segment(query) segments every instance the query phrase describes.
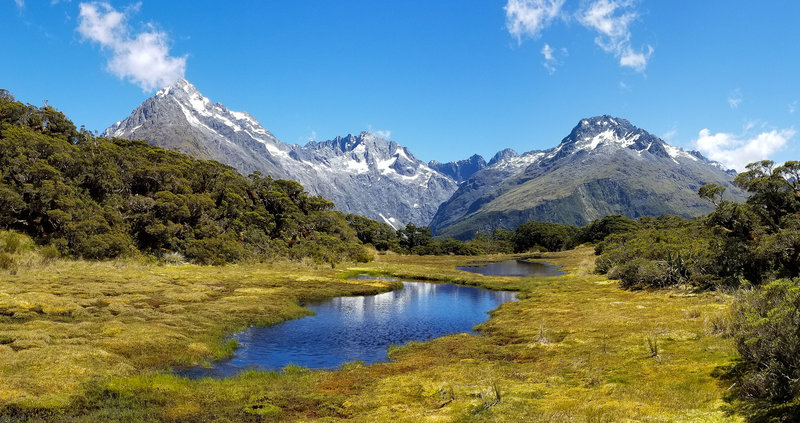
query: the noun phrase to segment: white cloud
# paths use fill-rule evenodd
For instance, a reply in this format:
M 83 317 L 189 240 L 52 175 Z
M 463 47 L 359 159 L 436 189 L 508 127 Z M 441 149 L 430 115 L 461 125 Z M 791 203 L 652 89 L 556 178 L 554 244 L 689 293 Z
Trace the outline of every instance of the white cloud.
M 779 130 L 775 130 L 760 133 L 754 136 L 743 135 L 739 136 L 728 133 L 720 133 L 712 134 L 709 129 L 704 129 L 699 132 L 698 139 L 693 142 L 698 150 L 712 160 L 720 162 L 727 167 L 740 171 L 744 170 L 747 164 L 757 161 L 768 159 L 773 154 L 784 148 L 788 142 L 796 133 L 794 128 Z
M 798 103 L 798 101 L 794 101 L 788 105 L 788 111 L 790 114 L 794 114 L 797 109 Z
M 169 55 L 168 37 L 166 33 L 157 30 L 149 23 L 145 30 L 137 34 L 132 34 L 125 13 L 118 11 L 106 2 L 80 3 L 80 10 L 78 31 L 84 38 L 98 43 L 102 48 L 112 51 L 107 65 L 109 71 L 120 78 L 130 80 L 141 87 L 145 91 L 151 91 L 171 84 L 185 75 L 186 57 L 173 57 Z M 127 12 L 132 13 L 138 9 L 139 3 Z
M 391 135 L 391 130 L 373 130 L 375 131 L 371 131 L 374 135 L 380 138 L 386 139 L 386 140 L 390 139 Z
M 649 44 L 643 51 L 636 51 L 631 44 L 630 24 L 638 18 L 638 14 L 633 9 L 634 2 L 630 0 L 594 0 L 585 9 L 579 12 L 577 18 L 580 23 L 587 28 L 595 31 L 599 34 L 595 39 L 595 43 L 605 51 L 612 54 L 619 59 L 620 66 L 631 68 L 642 73 L 655 50 Z
M 548 45 L 550 44 L 545 44 L 541 51 L 546 61 L 554 61 L 555 59 L 553 55 L 553 49 Z
M 520 42 L 523 36 L 528 36 L 534 38 L 538 37 L 543 29 L 547 27 L 556 17 L 558 17 L 566 0 L 509 0 L 504 8 L 506 13 L 506 26 L 510 34 Z
M 670 142 L 676 137 L 677 133 L 678 133 L 677 128 L 674 127 L 660 136 L 665 141 Z
M 14 0 L 15 3 L 18 8 L 22 8 L 26 5 L 25 4 L 24 0 Z
M 727 101 L 729 105 L 732 109 L 736 109 L 742 103 L 743 99 L 743 95 L 741 89 L 737 88 L 729 94 Z
M 543 66 L 545 67 L 550 74 L 553 74 L 561 63 L 557 56 L 567 56 L 568 53 L 566 48 L 562 48 L 558 50 L 552 48 L 549 44 L 545 44 L 540 51 L 544 58 Z

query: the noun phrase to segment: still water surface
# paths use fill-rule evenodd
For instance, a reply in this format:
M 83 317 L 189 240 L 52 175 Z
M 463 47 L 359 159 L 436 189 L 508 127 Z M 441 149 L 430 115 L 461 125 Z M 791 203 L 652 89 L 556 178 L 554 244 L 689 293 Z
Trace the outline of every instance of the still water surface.
M 494 276 L 510 276 L 523 277 L 527 276 L 538 277 L 558 276 L 566 273 L 561 271 L 561 267 L 539 262 L 532 262 L 524 260 L 508 260 L 500 262 L 483 262 L 471 263 L 476 266 L 464 266 L 458 267 L 458 269 L 475 273 Z
M 289 321 L 268 327 L 252 327 L 234 336 L 240 345 L 232 358 L 217 363 L 211 368 L 192 368 L 178 373 L 190 377 L 226 377 L 247 369 L 280 369 L 290 363 L 310 368 L 333 368 L 350 361 L 359 360 L 369 363 L 385 361 L 387 348 L 394 344 L 404 344 L 410 341 L 424 341 L 454 333 L 471 332 L 474 326 L 487 320 L 489 312 L 505 302 L 516 300 L 516 293 L 489 291 L 472 287 L 416 282 L 404 282 L 404 289 L 371 296 L 339 297 L 322 302 L 305 304 L 317 315 Z

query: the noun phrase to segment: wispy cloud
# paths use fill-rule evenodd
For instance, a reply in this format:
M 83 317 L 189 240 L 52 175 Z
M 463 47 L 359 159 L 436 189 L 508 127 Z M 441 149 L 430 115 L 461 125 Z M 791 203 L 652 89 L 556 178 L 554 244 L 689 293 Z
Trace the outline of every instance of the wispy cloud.
M 506 27 L 511 35 L 521 42 L 523 36 L 534 38 L 538 37 L 542 31 L 559 15 L 566 0 L 509 0 L 505 6 L 506 18 Z
M 522 42 L 523 37 L 537 38 L 541 36 L 544 30 L 558 18 L 567 21 L 574 19 L 584 27 L 596 33 L 595 43 L 602 49 L 619 60 L 619 65 L 640 72 L 645 70 L 654 52 L 653 46 L 647 45 L 637 50 L 632 44 L 630 26 L 640 17 L 636 9 L 637 0 L 586 0 L 582 8 L 570 12 L 565 10 L 566 0 L 508 0 L 505 7 L 506 17 L 506 26 L 509 32 L 518 42 Z M 546 51 L 553 51 L 546 43 L 541 53 L 545 55 L 545 66 L 552 74 L 554 67 L 553 60 L 548 58 Z
M 788 111 L 790 114 L 794 114 L 796 112 L 798 104 L 798 101 L 794 101 L 788 105 Z
M 26 5 L 25 4 L 24 0 L 14 0 L 15 3 L 18 8 L 22 8 Z
M 373 134 L 380 138 L 386 139 L 390 139 L 392 131 L 390 130 L 377 130 L 373 131 Z
M 102 48 L 111 52 L 107 65 L 108 71 L 122 79 L 128 79 L 139 86 L 146 92 L 169 85 L 185 75 L 186 57 L 174 57 L 169 54 L 169 39 L 166 33 L 158 30 L 151 24 L 147 24 L 145 30 L 138 33 L 133 32 L 127 22 L 128 14 L 136 13 L 141 2 L 123 12 L 114 9 L 110 4 L 103 2 L 80 3 L 80 8 L 78 32 L 86 39 L 98 43 Z
M 727 100 L 729 105 L 732 109 L 736 109 L 742 103 L 743 99 L 743 94 L 741 89 L 737 88 L 730 93 Z
M 585 27 L 599 33 L 594 42 L 605 51 L 612 54 L 619 59 L 620 66 L 631 68 L 639 72 L 643 72 L 654 51 L 649 44 L 645 49 L 638 51 L 632 47 L 630 25 L 638 18 L 638 14 L 633 7 L 635 2 L 628 0 L 597 0 L 592 2 L 584 9 L 577 14 L 578 21 Z
M 674 127 L 665 133 L 661 135 L 661 137 L 664 141 L 671 142 L 676 136 L 678 132 L 677 128 Z
M 568 52 L 566 48 L 557 49 L 553 49 L 549 44 L 545 44 L 540 51 L 544 58 L 543 65 L 551 75 L 556 71 L 558 66 L 561 64 L 561 60 L 557 56 L 563 57 L 567 56 Z
M 797 132 L 792 128 L 778 130 L 774 130 L 751 135 L 747 134 L 739 135 L 720 132 L 713 135 L 709 129 L 702 129 L 693 143 L 699 151 L 711 159 L 719 162 L 727 167 L 740 171 L 744 170 L 747 164 L 757 161 L 768 159 L 775 153 L 783 149 Z

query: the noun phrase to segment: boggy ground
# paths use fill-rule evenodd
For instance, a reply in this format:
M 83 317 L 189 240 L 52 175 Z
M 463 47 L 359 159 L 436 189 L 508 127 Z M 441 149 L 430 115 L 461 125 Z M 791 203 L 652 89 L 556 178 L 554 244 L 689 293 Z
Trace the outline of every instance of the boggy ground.
M 727 413 L 723 398 L 729 386 L 712 375 L 736 357 L 731 341 L 716 334 L 717 320 L 724 314 L 730 299 L 719 293 L 692 294 L 680 291 L 624 291 L 614 283 L 591 273 L 594 259 L 591 247 L 546 255 L 542 259 L 565 267 L 569 275 L 545 278 L 490 277 L 456 270 L 454 266 L 481 259 L 500 260 L 508 256 L 460 257 L 378 256 L 375 262 L 329 269 L 287 263 L 215 267 L 142 265 L 130 262 L 61 262 L 18 267 L 16 275 L 0 274 L 0 421 L 341 421 L 488 421 L 663 422 L 683 421 L 722 422 L 742 420 Z M 335 371 L 313 371 L 291 366 L 280 372 L 249 372 L 223 380 L 189 380 L 169 374 L 168 366 L 187 365 L 226 356 L 233 346 L 223 342 L 225 335 L 251 324 L 269 324 L 308 314 L 297 301 L 334 296 L 376 293 L 397 287 L 392 282 L 346 280 L 357 272 L 421 280 L 450 281 L 493 289 L 520 290 L 520 301 L 501 305 L 479 329 L 482 335 L 460 334 L 390 349 L 391 362 L 366 366 L 352 362 Z

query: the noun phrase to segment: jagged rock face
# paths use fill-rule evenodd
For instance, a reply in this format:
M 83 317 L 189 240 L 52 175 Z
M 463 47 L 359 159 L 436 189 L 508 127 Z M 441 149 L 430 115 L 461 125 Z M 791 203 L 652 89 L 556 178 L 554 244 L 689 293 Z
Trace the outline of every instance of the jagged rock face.
M 466 180 L 476 172 L 485 168 L 487 164 L 482 156 L 476 154 L 466 159 L 458 161 L 453 161 L 446 163 L 441 163 L 435 160 L 428 163 L 428 166 L 450 177 L 459 183 L 460 183 Z
M 302 147 L 295 147 L 291 154 L 299 160 L 288 164 L 287 171 L 311 191 L 332 201 L 343 211 L 363 215 L 386 222 L 397 228 L 410 222 L 419 225 L 428 225 L 439 205 L 450 197 L 457 187 L 457 183 L 452 179 L 432 169 L 418 159 L 406 148 L 392 141 L 387 141 L 365 131 L 356 136 L 350 135 L 323 142 L 311 142 Z
M 582 225 L 611 214 L 620 214 L 635 218 L 646 215 L 674 214 L 688 217 L 710 212 L 711 205 L 697 196 L 697 189 L 708 182 L 726 186 L 728 199 L 741 200 L 745 198 L 744 193 L 732 184 L 733 174 L 718 163 L 709 161 L 697 152 L 688 152 L 673 146 L 622 119 L 605 116 L 583 119 L 558 146 L 545 151 L 533 151 L 518 156 L 513 150 L 505 150 L 497 154 L 486 167 L 461 184 L 457 192 L 439 208 L 430 226 L 437 235 L 469 238 L 479 231 L 488 232 L 496 228 L 511 229 L 529 220 L 546 221 Z
M 277 178 L 297 180 L 311 193 L 333 201 L 339 210 L 381 220 L 398 227 L 410 222 L 419 225 L 427 225 L 441 203 L 448 199 L 457 188 L 457 182 L 450 177 L 432 169 L 412 155 L 409 150 L 392 141 L 385 140 L 368 133 L 347 136 L 324 142 L 311 142 L 304 146 L 285 144 L 278 140 L 247 113 L 230 111 L 219 103 L 212 103 L 187 81 L 181 80 L 171 86 L 163 89 L 136 109 L 128 118 L 114 124 L 104 132 L 104 136 L 143 139 L 154 145 L 185 152 L 198 158 L 215 160 L 233 166 L 246 175 L 255 171 Z
M 200 159 L 215 160 L 232 166 L 247 174 L 257 171 L 279 178 L 289 177 L 280 167 L 280 158 L 288 155 L 290 147 L 280 142 L 247 113 L 230 111 L 221 104 L 210 102 L 192 85 L 185 80 L 180 80 L 173 85 L 159 91 L 140 106 L 127 118 L 113 125 L 104 131 L 103 136 L 146 140 L 154 145 L 186 153 Z

